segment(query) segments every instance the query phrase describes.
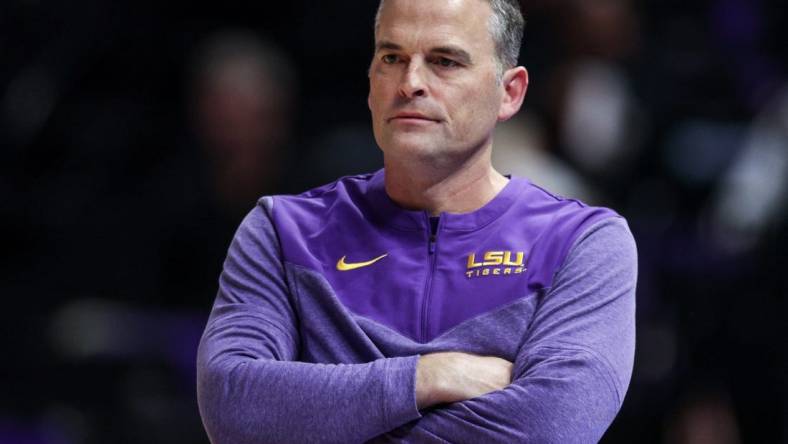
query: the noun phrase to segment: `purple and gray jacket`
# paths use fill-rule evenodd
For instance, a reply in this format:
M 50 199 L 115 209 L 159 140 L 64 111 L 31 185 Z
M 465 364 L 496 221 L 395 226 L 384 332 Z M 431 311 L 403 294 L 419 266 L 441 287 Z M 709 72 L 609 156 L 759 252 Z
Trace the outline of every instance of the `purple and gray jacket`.
M 634 355 L 637 258 L 634 242 L 625 221 L 613 211 L 554 196 L 522 178 L 513 177 L 495 198 L 477 211 L 463 214 L 441 213 L 436 226 L 425 212 L 403 210 L 390 199 L 384 190 L 384 172 L 350 177 L 296 196 L 263 197 L 241 224 L 229 249 L 216 300 L 199 348 L 197 389 L 202 420 L 213 444 L 275 442 L 471 442 L 588 443 L 598 441 L 619 410 L 629 384 Z M 514 363 L 513 380 L 508 387 L 473 399 L 418 411 L 415 396 L 415 370 L 419 355 L 441 351 L 456 351 L 501 357 Z

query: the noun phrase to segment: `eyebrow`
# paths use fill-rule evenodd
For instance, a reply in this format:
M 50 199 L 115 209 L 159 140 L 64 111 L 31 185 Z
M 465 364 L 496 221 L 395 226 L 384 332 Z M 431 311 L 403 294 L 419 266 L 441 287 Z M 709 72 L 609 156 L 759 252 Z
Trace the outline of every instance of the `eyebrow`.
M 376 42 L 376 52 L 382 50 L 401 50 L 402 48 L 401 46 L 392 42 L 383 40 L 385 41 Z
M 468 52 L 459 48 L 451 46 L 443 46 L 441 47 L 432 48 L 430 52 L 448 55 L 453 57 L 457 59 L 462 63 L 468 65 L 472 64 L 471 56 Z
M 473 63 L 470 54 L 466 51 L 460 48 L 453 46 L 438 46 L 430 49 L 429 53 L 435 53 L 448 55 L 455 58 L 460 62 L 467 65 L 471 65 Z M 377 43 L 376 46 L 376 52 L 383 50 L 392 50 L 397 51 L 402 50 L 402 46 L 392 42 L 384 40 Z

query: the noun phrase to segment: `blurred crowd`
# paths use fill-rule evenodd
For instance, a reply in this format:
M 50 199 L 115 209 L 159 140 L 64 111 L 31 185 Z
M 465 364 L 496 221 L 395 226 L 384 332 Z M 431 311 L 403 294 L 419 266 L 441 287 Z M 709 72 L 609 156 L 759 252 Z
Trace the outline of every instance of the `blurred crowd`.
M 196 407 L 194 364 L 197 344 L 213 300 L 224 255 L 237 225 L 260 195 L 299 192 L 345 175 L 374 171 L 382 166 L 366 106 L 367 68 L 372 52 L 372 25 L 376 2 L 228 2 L 210 5 L 139 2 L 9 0 L 0 7 L 0 227 L 3 362 L 0 368 L 0 444 L 207 443 Z M 788 443 L 786 320 L 788 225 L 788 7 L 776 0 L 728 0 L 637 2 L 630 0 L 522 0 L 527 23 L 521 62 L 530 72 L 531 84 L 523 111 L 496 132 L 494 162 L 502 173 L 521 175 L 562 195 L 613 208 L 627 218 L 640 250 L 635 371 L 623 409 L 602 442 L 609 443 Z

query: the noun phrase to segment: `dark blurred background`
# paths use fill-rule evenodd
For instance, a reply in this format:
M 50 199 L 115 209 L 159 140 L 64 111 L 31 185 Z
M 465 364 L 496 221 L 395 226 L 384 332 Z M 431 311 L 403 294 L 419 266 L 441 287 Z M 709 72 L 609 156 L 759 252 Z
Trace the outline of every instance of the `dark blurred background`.
M 2 304 L 0 386 L 0 444 L 155 443 L 205 443 L 195 399 L 195 350 L 215 293 L 222 261 L 235 228 L 260 194 L 299 192 L 344 175 L 376 170 L 383 161 L 372 137 L 366 101 L 366 69 L 373 49 L 372 24 L 376 1 L 200 2 L 4 0 L 0 8 L 0 290 Z M 531 72 L 531 86 L 522 112 L 497 130 L 495 160 L 501 172 L 527 176 L 560 194 L 612 207 L 627 217 L 640 249 L 636 370 L 623 408 L 603 443 L 788 443 L 786 350 L 788 135 L 788 21 L 784 0 L 651 1 L 609 0 L 522 0 L 528 22 L 521 61 Z

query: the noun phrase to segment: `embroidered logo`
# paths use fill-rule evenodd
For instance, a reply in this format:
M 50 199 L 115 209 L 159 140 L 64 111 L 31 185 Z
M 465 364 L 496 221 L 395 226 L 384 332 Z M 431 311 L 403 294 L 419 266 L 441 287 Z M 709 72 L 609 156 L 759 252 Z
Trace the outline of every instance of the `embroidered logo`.
M 524 252 L 502 251 L 487 251 L 480 255 L 480 260 L 477 261 L 477 255 L 474 253 L 469 255 L 467 259 L 467 266 L 465 274 L 469 278 L 489 276 L 503 276 L 521 274 L 526 270 L 524 263 Z
M 368 261 L 364 262 L 353 263 L 349 263 L 345 262 L 346 256 L 341 257 L 336 265 L 337 270 L 342 271 L 348 271 L 353 270 L 371 265 L 387 256 L 387 253 Z

